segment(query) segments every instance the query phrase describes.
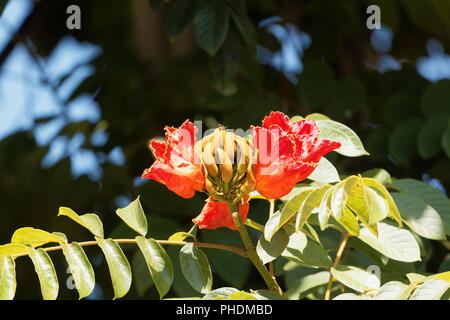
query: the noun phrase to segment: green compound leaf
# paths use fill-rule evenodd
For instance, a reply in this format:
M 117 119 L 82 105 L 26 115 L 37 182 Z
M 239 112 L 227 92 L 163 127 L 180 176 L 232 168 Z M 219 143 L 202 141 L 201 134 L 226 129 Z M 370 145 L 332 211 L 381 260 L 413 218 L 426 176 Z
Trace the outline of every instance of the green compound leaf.
M 172 264 L 170 259 L 168 255 L 161 245 L 153 239 L 145 239 L 144 237 L 136 236 L 136 241 L 144 257 L 148 267 L 148 269 L 153 280 L 160 295 L 161 300 L 165 296 L 170 289 L 174 278 Z
M 9 256 L 0 256 L 0 300 L 12 300 L 14 297 L 16 289 L 16 280 L 15 263 L 13 259 Z
M 114 291 L 114 299 L 120 298 L 124 296 L 129 290 L 131 285 L 132 279 L 131 267 L 126 257 L 117 242 L 111 239 L 105 239 L 98 237 L 96 237 L 97 242 L 104 254 L 107 262 L 110 273 L 111 278 Z
M 62 248 L 64 256 L 65 256 L 72 274 L 76 288 L 79 294 L 79 300 L 91 294 L 95 286 L 95 276 L 94 271 L 84 251 L 78 243 L 74 242 L 69 244 L 61 244 Z
M 187 243 L 180 251 L 180 258 L 181 268 L 184 275 L 186 279 L 193 288 L 197 291 L 201 293 L 206 294 L 211 290 L 213 280 L 211 271 L 209 263 L 206 255 L 192 243 Z
M 79 224 L 90 231 L 94 236 L 100 237 L 104 238 L 103 225 L 99 217 L 95 214 L 88 213 L 80 216 L 75 212 L 71 209 L 66 207 L 60 207 L 59 210 L 58 216 L 66 216 Z
M 116 210 L 116 214 L 131 228 L 140 234 L 140 235 L 145 236 L 147 232 L 148 228 L 147 221 L 145 214 L 144 214 L 142 206 L 138 197 L 137 199 L 132 202 L 127 206 Z
M 31 245 L 27 245 L 28 250 L 28 254 L 34 265 L 37 274 L 39 279 L 42 295 L 44 300 L 56 300 L 58 293 L 59 289 L 59 285 L 58 280 L 54 266 L 52 261 L 46 252 L 42 248 L 34 249 Z
M 11 243 L 29 244 L 33 246 L 33 247 L 37 247 L 50 242 L 62 243 L 65 241 L 57 235 L 48 232 L 43 230 L 37 229 L 30 227 L 25 227 L 19 229 L 15 231 L 11 239 Z

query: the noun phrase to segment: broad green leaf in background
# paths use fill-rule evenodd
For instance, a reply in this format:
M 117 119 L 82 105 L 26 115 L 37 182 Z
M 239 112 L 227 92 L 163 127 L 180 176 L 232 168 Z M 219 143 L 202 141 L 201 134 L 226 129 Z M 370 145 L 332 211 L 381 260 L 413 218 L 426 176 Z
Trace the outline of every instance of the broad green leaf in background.
M 370 155 L 364 148 L 360 139 L 353 130 L 342 124 L 338 122 L 331 120 L 317 120 L 316 122 L 318 127 L 320 131 L 320 138 L 335 141 L 341 142 L 341 147 L 335 151 L 343 155 L 350 157 L 354 157 L 366 155 Z
M 0 300 L 12 300 L 14 297 L 16 289 L 16 280 L 15 263 L 13 259 L 9 256 L 0 256 Z
M 313 241 L 308 241 L 305 247 L 301 238 L 298 238 L 294 241 L 290 241 L 286 249 L 283 251 L 282 256 L 287 258 L 302 265 L 314 268 L 320 267 L 325 268 L 331 267 L 332 262 L 325 249 L 320 246 L 317 242 Z M 302 232 L 298 232 L 296 237 Z
M 393 182 L 392 185 L 401 191 L 401 192 L 409 194 L 420 199 L 432 207 L 438 212 L 444 223 L 445 231 L 446 235 L 450 235 L 450 200 L 441 192 L 437 189 L 431 186 L 424 182 L 413 179 L 400 179 Z
M 446 128 L 441 137 L 441 145 L 446 154 L 449 159 L 450 157 L 450 122 L 449 120 Z
M 306 189 L 301 192 L 295 196 L 285 204 L 281 212 L 279 211 L 275 212 L 268 220 L 265 225 L 264 236 L 267 241 L 270 241 L 273 235 L 291 218 L 296 214 L 297 214 L 299 209 L 303 202 L 312 191 L 314 190 L 310 189 Z
M 402 122 L 397 126 L 389 137 L 388 146 L 389 153 L 393 156 L 394 160 L 401 164 L 407 163 L 413 160 L 417 153 L 417 136 L 422 122 L 417 118 L 411 118 Z
M 209 263 L 206 255 L 192 243 L 187 243 L 180 251 L 180 261 L 182 270 L 184 275 L 186 279 L 193 288 L 197 291 L 206 294 L 211 290 L 213 280 L 211 271 Z
M 93 290 L 95 286 L 95 276 L 94 271 L 84 251 L 78 243 L 74 242 L 69 244 L 61 244 L 62 248 L 64 256 L 65 256 L 72 274 L 76 288 L 79 294 L 79 299 L 88 296 Z
M 420 156 L 424 159 L 429 159 L 435 156 L 442 150 L 441 143 L 441 138 L 447 126 L 449 119 L 448 113 L 439 113 L 434 115 L 427 119 L 420 129 L 418 136 L 418 151 Z
M 340 181 L 340 179 L 338 173 L 336 169 L 331 162 L 324 157 L 322 157 L 319 162 L 317 167 L 314 170 L 308 177 L 308 179 L 321 182 L 330 183 Z
M 443 280 L 427 280 L 418 288 L 414 291 L 409 300 L 439 300 L 444 293 L 450 288 L 450 282 Z
M 27 245 L 28 250 L 28 254 L 33 263 L 34 267 L 39 279 L 42 295 L 44 300 L 55 300 L 57 297 L 59 289 L 59 285 L 58 280 L 54 266 L 52 261 L 46 252 L 42 248 L 34 249 L 31 245 Z
M 229 85 L 230 81 L 235 75 L 239 70 L 240 65 L 241 67 L 241 54 L 244 48 L 244 44 L 240 36 L 236 30 L 233 27 L 228 33 L 228 35 L 223 45 L 215 55 L 212 60 L 212 69 L 220 84 L 224 89 Z
M 351 266 L 336 266 L 335 268 L 331 268 L 331 273 L 339 282 L 352 289 L 359 292 L 363 293 L 370 290 L 375 290 L 380 288 L 380 280 L 374 275 L 368 272 L 358 268 Z
M 97 242 L 104 254 L 107 262 L 110 273 L 111 278 L 114 291 L 114 299 L 120 298 L 124 296 L 129 290 L 131 285 L 132 279 L 131 267 L 126 257 L 117 242 L 111 239 L 105 239 L 96 237 Z
M 423 93 L 421 101 L 421 105 L 423 112 L 427 115 L 434 115 L 440 112 L 448 110 L 448 101 L 450 101 L 450 79 L 444 79 L 433 83 L 430 83 Z
M 446 239 L 443 221 L 437 212 L 432 207 L 421 200 L 408 194 L 400 193 L 393 193 L 392 196 L 394 199 L 397 206 L 402 214 L 404 222 L 415 232 L 424 238 L 436 240 L 444 240 Z
M 411 232 L 405 229 L 401 229 L 384 222 L 377 222 L 378 230 L 378 237 L 375 237 L 366 227 L 361 228 L 358 238 L 376 250 L 388 257 L 397 261 L 410 262 L 420 261 L 420 249 L 418 244 Z
M 136 241 L 145 258 L 150 274 L 156 286 L 161 298 L 169 291 L 173 281 L 174 276 L 173 273 L 173 269 L 171 261 L 168 255 L 158 242 L 152 239 L 146 239 L 143 237 L 139 236 L 136 237 Z
M 1 245 L 0 248 L 0 256 L 13 256 L 19 254 L 27 253 L 28 252 L 27 248 L 24 244 L 14 243 L 8 243 L 10 244 Z
M 251 294 L 259 300 L 282 300 L 282 297 L 275 293 L 275 292 L 265 289 L 259 289 L 261 290 L 254 291 L 253 290 Z
M 296 222 L 295 226 L 297 231 L 301 230 L 311 214 L 314 209 L 319 207 L 325 194 L 331 187 L 331 185 L 326 185 L 316 189 L 308 195 L 306 199 L 303 202 L 298 211 Z
M 256 56 L 257 35 L 256 30 L 254 26 L 246 13 L 245 0 L 226 0 L 225 3 L 228 8 L 232 18 L 244 40 L 245 40 L 251 51 Z
M 194 16 L 195 11 L 196 7 L 195 0 L 174 0 L 169 3 L 167 8 L 166 25 L 166 31 L 170 39 L 173 39 L 185 29 L 191 22 Z
M 37 229 L 30 227 L 25 227 L 17 230 L 13 234 L 11 239 L 11 243 L 15 243 L 28 244 L 32 245 L 33 247 L 37 247 L 50 242 L 62 243 L 63 241 L 61 238 L 53 234 L 43 230 Z
M 303 297 L 302 294 L 316 287 L 326 284 L 329 280 L 330 275 L 329 271 L 322 271 L 308 275 L 295 279 L 294 282 L 290 284 L 288 290 L 284 293 L 291 299 L 299 299 Z
M 240 290 L 230 287 L 223 287 L 211 291 L 200 299 L 205 300 L 213 300 L 218 297 L 227 297 L 231 294 L 235 292 L 237 292 Z
M 394 220 L 398 223 L 399 227 L 402 227 L 402 219 L 399 211 L 391 195 L 383 185 L 378 181 L 374 179 L 370 178 L 363 178 L 363 181 L 364 185 L 373 189 L 379 193 L 386 201 L 388 206 L 388 216 Z
M 211 0 L 207 1 L 203 1 L 199 6 L 194 17 L 194 36 L 199 46 L 210 55 L 214 56 L 223 44 L 227 36 L 229 27 L 229 13 L 224 1 L 220 0 Z
M 375 300 L 407 300 L 410 294 L 414 287 L 414 284 L 408 285 L 398 281 L 391 281 L 386 283 L 379 289 L 374 297 Z
M 256 249 L 258 255 L 261 259 L 264 264 L 268 263 L 276 259 L 284 250 L 288 244 L 289 240 L 289 237 L 286 231 L 282 228 L 271 238 L 270 242 L 265 239 L 262 235 L 257 244 Z
M 144 214 L 142 206 L 138 197 L 137 199 L 132 202 L 127 206 L 116 210 L 116 214 L 130 227 L 137 232 L 143 236 L 145 236 L 147 232 L 148 228 L 147 221 L 145 214 Z
M 88 213 L 80 216 L 71 209 L 66 207 L 60 207 L 59 210 L 58 216 L 66 216 L 84 227 L 90 231 L 94 235 L 98 237 L 104 237 L 103 225 L 100 219 L 96 214 L 92 214 Z

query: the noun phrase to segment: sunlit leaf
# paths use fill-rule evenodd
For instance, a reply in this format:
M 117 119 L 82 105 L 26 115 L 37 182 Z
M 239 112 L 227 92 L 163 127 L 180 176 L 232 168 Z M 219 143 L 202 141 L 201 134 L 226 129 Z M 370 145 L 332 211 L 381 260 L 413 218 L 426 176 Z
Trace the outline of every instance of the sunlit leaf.
M 91 294 L 95 286 L 95 276 L 94 271 L 84 251 L 78 243 L 74 242 L 69 244 L 62 244 L 62 248 L 64 256 L 65 256 L 72 274 L 76 288 L 79 294 L 79 300 Z
M 129 290 L 131 285 L 132 279 L 131 267 L 126 257 L 117 242 L 111 239 L 105 239 L 96 237 L 97 242 L 104 254 L 107 262 L 111 278 L 114 291 L 114 299 L 120 298 L 124 296 Z
M 396 221 L 400 228 L 402 225 L 402 219 L 399 211 L 391 195 L 387 190 L 381 183 L 374 179 L 370 178 L 363 178 L 363 182 L 365 186 L 369 187 L 375 190 L 387 201 L 388 209 L 388 216 Z
M 239 292 L 234 292 L 229 295 L 230 300 L 258 300 L 257 298 L 250 294 L 244 291 L 237 291 Z
M 206 294 L 211 290 L 212 284 L 212 275 L 209 263 L 206 255 L 192 243 L 187 243 L 180 251 L 180 260 L 182 271 L 186 279 L 193 288 L 197 291 Z
M 286 295 L 291 299 L 298 299 L 302 298 L 302 294 L 314 288 L 328 283 L 330 274 L 328 271 L 321 271 L 313 274 L 307 275 L 303 277 L 295 279 L 294 283 L 290 283 L 287 292 L 286 290 Z
M 19 229 L 15 231 L 11 239 L 11 243 L 15 243 L 28 244 L 32 245 L 33 247 L 37 247 L 50 242 L 62 243 L 63 241 L 61 238 L 53 234 L 43 230 L 37 229 L 30 227 L 25 227 Z
M 393 193 L 392 195 L 403 217 L 404 222 L 416 233 L 425 238 L 436 240 L 444 240 L 446 239 L 443 221 L 437 212 L 432 207 L 416 197 L 401 193 Z
M 407 300 L 410 294 L 414 287 L 413 285 L 407 285 L 401 282 L 397 281 L 393 281 L 386 283 L 379 289 L 374 297 L 375 300 Z
M 223 287 L 210 291 L 209 293 L 202 297 L 202 300 L 213 300 L 218 297 L 229 297 L 229 295 L 235 292 L 237 292 L 240 290 L 230 287 Z
M 169 291 L 173 281 L 173 269 L 171 261 L 168 255 L 158 242 L 152 239 L 145 239 L 144 237 L 136 236 L 136 241 L 145 258 L 149 271 L 154 282 L 156 286 L 161 298 Z
M 296 231 L 301 230 L 311 214 L 314 209 L 319 207 L 323 198 L 325 194 L 331 187 L 331 185 L 326 185 L 312 191 L 303 202 L 298 211 L 296 222 Z
M 264 265 L 265 264 L 274 260 L 282 253 L 288 244 L 289 240 L 289 237 L 287 233 L 284 229 L 280 229 L 271 239 L 269 243 L 262 235 L 257 244 L 256 250 Z
M 369 154 L 364 148 L 360 139 L 353 130 L 342 124 L 338 122 L 331 120 L 317 120 L 316 122 L 318 127 L 320 131 L 320 139 L 327 139 L 333 141 L 337 141 L 341 143 L 341 147 L 335 151 L 343 155 L 350 157 L 354 157 L 361 156 Z
M 132 202 L 127 206 L 116 210 L 116 214 L 130 227 L 137 232 L 143 236 L 145 236 L 148 228 L 147 221 L 145 214 L 144 214 L 142 206 L 138 197 L 137 199 Z
M 407 230 L 398 228 L 384 222 L 377 222 L 378 230 L 378 237 L 376 237 L 365 227 L 361 229 L 358 237 L 364 242 L 381 253 L 390 258 L 398 261 L 409 262 L 420 261 L 420 249 L 418 244 L 413 235 Z
M 284 206 L 281 212 L 279 211 L 275 212 L 269 219 L 266 223 L 264 232 L 264 236 L 267 241 L 270 241 L 273 235 L 286 223 L 296 214 L 297 214 L 303 202 L 312 191 L 313 193 L 313 189 L 306 189 L 301 192 L 288 201 Z
M 168 238 L 168 241 L 184 241 L 187 237 L 195 239 L 195 236 L 189 233 L 185 232 L 176 232 Z
M 41 291 L 44 300 L 55 300 L 57 297 L 59 289 L 59 285 L 58 280 L 54 266 L 52 261 L 46 252 L 42 248 L 34 249 L 31 245 L 27 245 L 28 250 L 28 254 L 33 263 L 34 267 L 39 279 Z
M 351 266 L 337 266 L 331 269 L 331 273 L 339 282 L 352 289 L 359 292 L 363 293 L 370 290 L 377 290 L 380 286 L 380 280 L 374 275 L 368 272 L 358 268 Z
M 96 214 L 90 214 L 92 213 L 85 214 L 80 216 L 71 209 L 66 207 L 60 207 L 59 210 L 58 216 L 62 215 L 68 217 L 74 221 L 81 225 L 90 231 L 94 235 L 100 237 L 104 237 L 103 226 L 102 222 Z
M 427 280 L 418 288 L 414 291 L 409 300 L 439 300 L 444 293 L 450 288 L 450 282 L 443 280 Z
M 330 183 L 340 181 L 340 179 L 337 171 L 333 164 L 328 160 L 324 157 L 322 157 L 319 162 L 317 167 L 314 170 L 308 177 L 308 179 L 321 182 Z
M 432 187 L 426 183 L 413 179 L 400 179 L 393 182 L 392 185 L 401 191 L 401 192 L 409 194 L 420 199 L 432 207 L 438 212 L 444 223 L 445 231 L 446 235 L 450 235 L 450 200 L 441 192 L 437 189 Z
M 27 248 L 24 244 L 14 243 L 8 243 L 10 244 L 1 245 L 0 248 L 0 256 L 13 256 L 19 254 L 27 253 L 28 252 Z
M 333 187 L 333 191 L 331 197 L 331 208 L 333 216 L 338 220 L 342 219 L 344 208 L 346 207 L 346 203 L 349 196 L 353 189 L 357 187 L 359 180 L 357 176 L 350 176 Z
M 16 289 L 16 280 L 15 263 L 13 259 L 9 256 L 0 256 L 0 300 L 12 300 L 14 297 Z

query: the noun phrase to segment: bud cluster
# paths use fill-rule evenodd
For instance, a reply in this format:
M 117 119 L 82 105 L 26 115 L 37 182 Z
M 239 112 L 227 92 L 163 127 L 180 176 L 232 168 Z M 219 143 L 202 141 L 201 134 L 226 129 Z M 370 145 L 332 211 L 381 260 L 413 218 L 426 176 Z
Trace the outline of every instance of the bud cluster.
M 221 200 L 236 199 L 241 198 L 252 191 L 255 187 L 256 151 L 251 142 L 243 137 L 239 136 L 232 132 L 226 131 L 224 127 L 219 127 L 211 134 L 205 137 L 194 145 L 194 152 L 196 157 L 201 161 L 205 179 L 206 190 L 209 195 Z

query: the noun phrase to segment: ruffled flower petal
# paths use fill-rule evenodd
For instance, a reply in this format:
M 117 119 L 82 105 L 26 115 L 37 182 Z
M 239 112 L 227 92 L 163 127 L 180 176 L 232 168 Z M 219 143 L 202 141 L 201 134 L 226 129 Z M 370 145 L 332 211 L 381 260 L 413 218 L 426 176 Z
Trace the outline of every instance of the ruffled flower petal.
M 237 230 L 237 229 L 230 211 L 226 202 L 218 202 L 214 201 L 214 199 L 210 197 L 207 201 L 201 212 L 193 221 L 199 228 L 204 229 L 215 229 L 223 227 L 226 227 L 233 230 Z M 242 221 L 246 220 L 249 209 L 248 197 L 239 207 L 239 214 Z

